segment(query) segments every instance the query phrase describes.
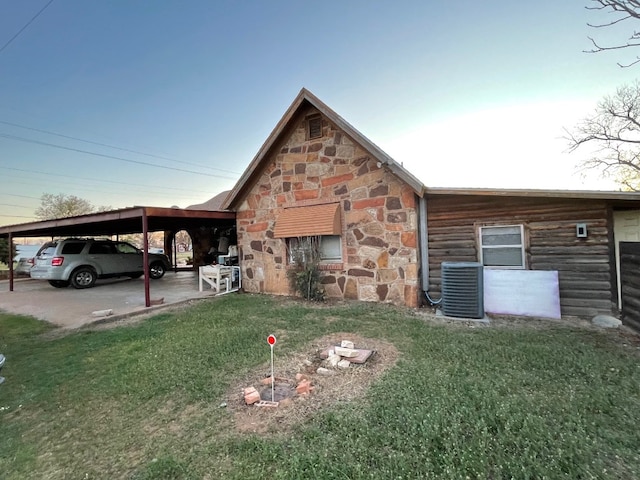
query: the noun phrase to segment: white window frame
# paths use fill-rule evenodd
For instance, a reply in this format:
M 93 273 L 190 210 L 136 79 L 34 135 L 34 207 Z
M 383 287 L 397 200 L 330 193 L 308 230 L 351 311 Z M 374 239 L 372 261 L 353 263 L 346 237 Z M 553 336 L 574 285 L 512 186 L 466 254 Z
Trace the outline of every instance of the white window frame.
M 483 225 L 478 228 L 478 242 L 479 246 L 480 262 L 485 268 L 496 269 L 526 269 L 525 240 L 525 234 L 524 225 L 520 224 L 512 224 L 508 225 Z M 484 253 L 485 249 L 496 249 L 499 248 L 518 248 L 520 251 L 520 265 L 485 265 Z M 487 245 L 483 245 L 483 229 L 499 229 L 502 228 L 518 228 L 520 232 L 520 244 L 509 244 Z
M 320 235 L 318 237 L 320 241 L 320 263 L 342 263 L 342 239 L 340 235 Z M 308 237 L 292 237 L 286 238 L 288 264 L 294 264 L 293 254 L 300 240 L 311 238 L 307 236 Z M 327 239 L 338 240 L 339 244 L 337 251 L 338 255 L 330 254 L 323 250 L 323 239 Z

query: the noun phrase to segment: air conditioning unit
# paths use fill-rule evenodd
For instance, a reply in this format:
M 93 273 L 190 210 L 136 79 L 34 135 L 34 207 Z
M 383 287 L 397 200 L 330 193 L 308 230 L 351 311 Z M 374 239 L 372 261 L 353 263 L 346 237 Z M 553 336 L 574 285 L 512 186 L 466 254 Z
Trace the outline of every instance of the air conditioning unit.
M 483 284 L 483 265 L 475 262 L 442 262 L 441 266 L 442 284 L 442 300 L 441 304 L 442 312 L 447 316 L 479 319 L 484 317 Z

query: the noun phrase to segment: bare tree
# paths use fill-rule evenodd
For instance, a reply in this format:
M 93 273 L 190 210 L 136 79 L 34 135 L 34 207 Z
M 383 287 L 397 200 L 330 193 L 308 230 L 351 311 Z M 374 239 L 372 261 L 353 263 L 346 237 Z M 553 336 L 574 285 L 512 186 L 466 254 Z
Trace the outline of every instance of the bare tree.
M 582 162 L 582 168 L 600 170 L 603 176 L 614 179 L 624 190 L 640 191 L 640 82 L 636 81 L 633 85 L 623 86 L 618 88 L 615 95 L 606 97 L 600 101 L 593 115 L 584 119 L 572 131 L 566 130 L 567 134 L 566 139 L 569 143 L 569 151 L 574 151 L 584 145 L 589 144 L 597 147 L 594 155 Z
M 613 19 L 599 23 L 588 23 L 588 26 L 598 29 L 601 28 L 613 27 L 624 22 L 628 23 L 636 20 L 640 20 L 640 0 L 591 0 L 590 6 L 584 7 L 590 10 L 596 10 L 615 15 Z M 636 47 L 640 47 L 640 31 L 633 30 L 626 40 L 614 45 L 605 46 L 600 44 L 592 37 L 588 37 L 592 44 L 593 48 L 589 50 L 584 51 L 588 53 L 596 53 L 604 51 L 624 49 Z M 636 56 L 635 60 L 627 64 L 618 63 L 619 67 L 627 68 L 640 62 L 640 56 Z
M 35 216 L 41 220 L 46 220 L 58 218 L 63 218 L 92 213 L 99 211 L 105 211 L 110 209 L 110 207 L 102 207 L 96 208 L 87 200 L 71 195 L 59 194 L 55 195 L 46 193 L 41 196 L 41 205 L 35 211 Z

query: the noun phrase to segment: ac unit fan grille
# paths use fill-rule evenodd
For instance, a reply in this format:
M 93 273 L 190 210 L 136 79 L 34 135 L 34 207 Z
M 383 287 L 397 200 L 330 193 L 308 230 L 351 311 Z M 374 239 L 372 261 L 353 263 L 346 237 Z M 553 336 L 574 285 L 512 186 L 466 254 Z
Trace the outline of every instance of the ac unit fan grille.
M 481 263 L 465 262 L 442 262 L 442 310 L 445 315 L 454 317 L 471 318 L 484 318 L 483 288 L 483 267 Z

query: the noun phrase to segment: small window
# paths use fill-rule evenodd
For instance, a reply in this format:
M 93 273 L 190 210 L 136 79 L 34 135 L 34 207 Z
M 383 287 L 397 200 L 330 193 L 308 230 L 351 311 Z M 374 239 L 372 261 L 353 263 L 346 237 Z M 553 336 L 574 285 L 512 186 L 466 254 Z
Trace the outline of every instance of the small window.
M 500 226 L 480 227 L 481 262 L 484 266 L 519 269 L 525 269 L 524 239 L 523 230 L 523 225 L 514 225 L 510 226 Z
M 321 262 L 332 263 L 338 263 L 342 261 L 342 255 L 341 238 L 337 235 L 325 235 L 321 236 L 307 237 L 287 238 L 287 250 L 290 265 L 298 259 L 304 262 L 312 258 L 316 251 Z
M 84 247 L 86 243 L 84 242 L 68 242 L 63 245 L 61 253 L 63 255 L 68 254 L 66 255 L 73 254 L 80 254 Z
M 307 118 L 307 138 L 310 139 L 318 138 L 322 137 L 322 119 L 320 115 L 317 115 Z

